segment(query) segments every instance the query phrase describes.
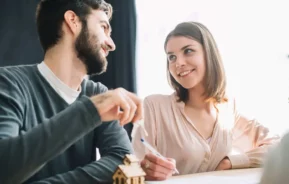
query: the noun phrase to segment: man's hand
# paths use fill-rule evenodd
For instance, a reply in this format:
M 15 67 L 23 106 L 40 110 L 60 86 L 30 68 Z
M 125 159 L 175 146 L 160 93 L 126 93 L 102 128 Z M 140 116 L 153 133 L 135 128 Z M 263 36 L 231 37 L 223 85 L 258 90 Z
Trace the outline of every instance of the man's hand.
M 102 94 L 97 95 L 93 97 L 91 97 L 91 99 L 97 109 L 102 121 L 107 121 L 120 120 L 120 125 L 124 125 L 130 122 L 135 122 L 143 118 L 143 110 L 142 101 L 134 94 L 125 90 L 126 89 L 120 88 L 118 88 L 114 90 L 110 90 Z
M 227 157 L 223 159 L 219 164 L 216 169 L 217 170 L 227 170 L 232 169 L 232 165 L 230 159 L 229 161 L 229 157 L 228 159 Z
M 168 158 L 165 160 L 151 153 L 147 154 L 146 153 L 145 157 L 141 162 L 141 166 L 146 173 L 146 180 L 165 180 L 173 175 L 175 166 L 175 162 L 176 163 L 174 159 Z

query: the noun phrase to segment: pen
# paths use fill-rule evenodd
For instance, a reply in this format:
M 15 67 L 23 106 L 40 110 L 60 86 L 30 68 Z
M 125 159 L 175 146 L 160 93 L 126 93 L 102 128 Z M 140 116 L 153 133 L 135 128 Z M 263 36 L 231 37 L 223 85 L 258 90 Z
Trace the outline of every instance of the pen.
M 157 156 L 165 160 L 167 159 L 163 156 L 149 144 L 142 138 L 141 137 L 141 141 L 147 149 Z M 174 170 L 176 174 L 179 174 L 178 170 L 175 168 Z
M 145 121 L 141 120 L 136 123 L 136 124 L 140 126 L 144 132 L 146 137 L 147 135 L 148 137 L 148 134 L 144 126 L 144 122 Z

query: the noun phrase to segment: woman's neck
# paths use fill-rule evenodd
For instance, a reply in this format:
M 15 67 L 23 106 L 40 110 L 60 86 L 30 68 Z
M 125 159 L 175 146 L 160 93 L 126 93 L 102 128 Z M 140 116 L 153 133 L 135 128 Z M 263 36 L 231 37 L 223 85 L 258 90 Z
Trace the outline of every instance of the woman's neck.
M 200 109 L 198 110 L 210 109 L 211 107 L 211 102 L 209 102 L 207 101 L 205 95 L 204 97 L 205 88 L 200 85 L 188 90 L 188 99 L 185 103 L 187 107 L 193 108 L 197 110 Z

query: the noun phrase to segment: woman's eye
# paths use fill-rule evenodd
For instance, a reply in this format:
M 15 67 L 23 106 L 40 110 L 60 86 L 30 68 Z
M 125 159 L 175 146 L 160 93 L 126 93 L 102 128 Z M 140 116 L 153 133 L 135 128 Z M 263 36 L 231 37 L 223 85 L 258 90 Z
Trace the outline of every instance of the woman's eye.
M 176 58 L 176 56 L 174 55 L 169 55 L 168 58 L 169 61 L 174 61 Z
M 191 49 L 185 49 L 184 53 L 187 54 L 193 52 L 193 50 Z

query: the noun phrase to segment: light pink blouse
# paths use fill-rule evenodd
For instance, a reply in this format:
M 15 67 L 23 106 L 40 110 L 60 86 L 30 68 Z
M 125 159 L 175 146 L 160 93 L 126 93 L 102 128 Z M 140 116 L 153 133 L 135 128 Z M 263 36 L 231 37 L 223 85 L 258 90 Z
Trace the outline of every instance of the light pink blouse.
M 198 133 L 193 124 L 185 114 L 184 109 L 185 104 L 182 102 L 177 102 L 177 97 L 174 94 L 170 95 L 153 95 L 144 99 L 144 108 L 145 112 L 144 123 L 145 128 L 148 133 L 147 137 L 142 129 L 139 125 L 134 125 L 132 136 L 133 138 L 132 143 L 134 148 L 135 154 L 141 160 L 148 151 L 141 143 L 140 138 L 142 137 L 165 157 L 174 158 L 176 161 L 177 168 L 181 174 L 189 174 L 210 171 L 214 171 L 220 162 L 224 157 L 228 156 L 234 168 L 258 167 L 262 164 L 264 156 L 268 149 L 268 146 L 279 140 L 279 136 L 270 136 L 269 130 L 254 120 L 248 119 L 237 113 L 234 100 L 227 103 L 219 104 L 217 108 L 219 112 L 217 121 L 210 141 L 206 140 Z

